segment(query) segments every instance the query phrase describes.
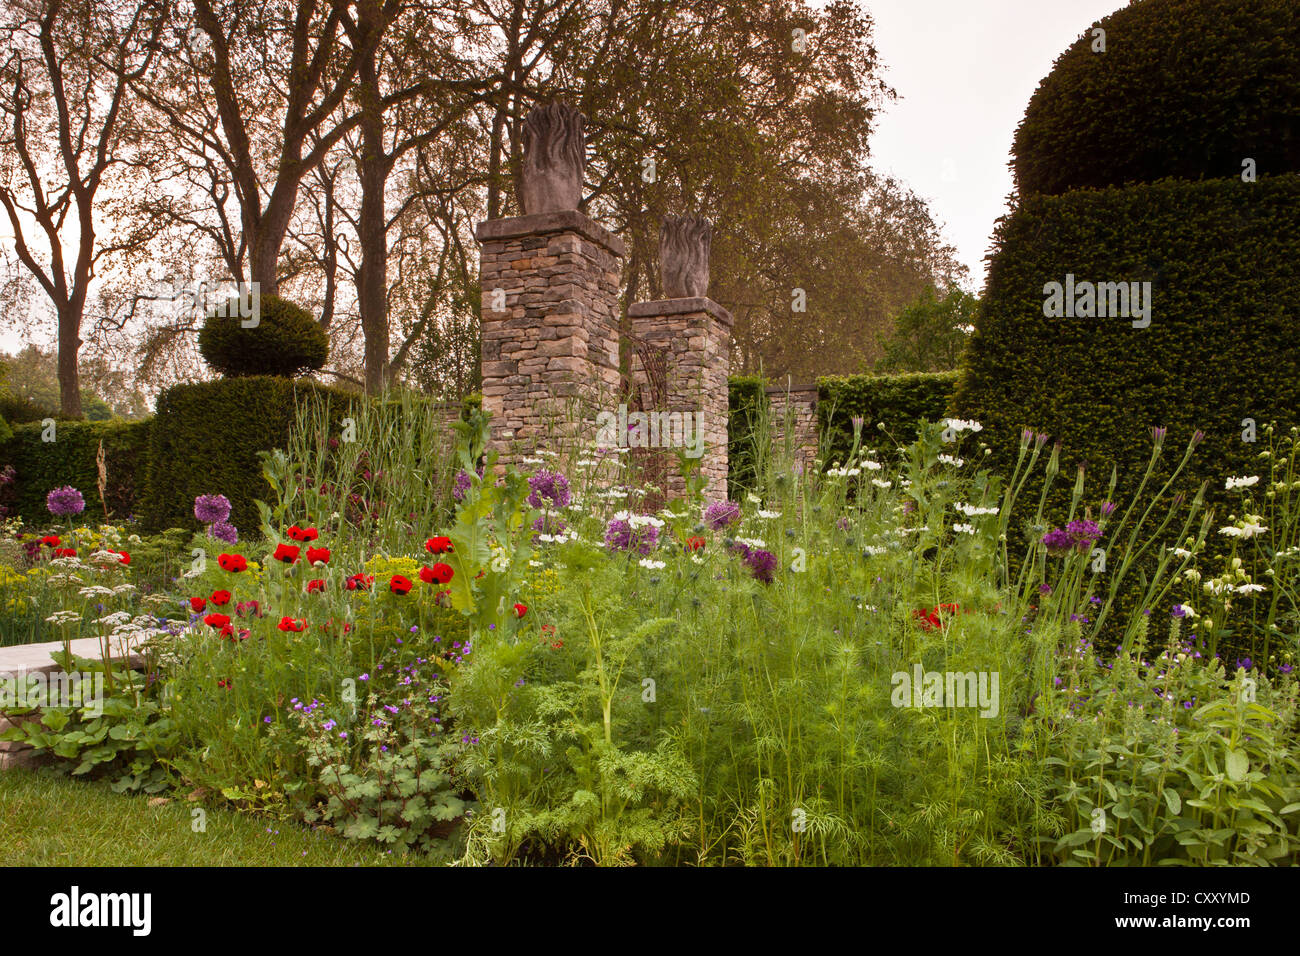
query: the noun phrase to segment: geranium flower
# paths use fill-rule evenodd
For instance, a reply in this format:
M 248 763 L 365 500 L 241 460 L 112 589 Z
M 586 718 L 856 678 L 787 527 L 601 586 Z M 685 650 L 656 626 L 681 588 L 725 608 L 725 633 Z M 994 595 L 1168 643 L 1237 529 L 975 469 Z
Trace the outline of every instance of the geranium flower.
M 436 536 L 428 539 L 425 545 L 427 551 L 432 554 L 440 554 L 453 551 L 453 546 L 449 537 L 443 536 Z
M 219 590 L 212 593 L 210 599 L 213 604 L 220 606 L 226 605 L 231 599 L 231 592 L 227 590 Z
M 519 603 L 515 603 L 513 606 L 517 618 L 521 618 L 524 617 L 528 610 L 526 605 Z
M 308 563 L 314 565 L 318 563 L 323 564 L 328 564 L 331 554 L 330 549 L 323 547 L 308 547 L 306 551 L 306 556 Z
M 276 547 L 275 551 L 272 556 L 276 560 L 286 563 L 294 563 L 298 558 L 301 550 L 299 546 L 280 543 Z
M 223 553 L 219 555 L 218 562 L 220 568 L 227 571 L 236 573 L 241 572 L 247 569 L 247 562 L 243 555 Z
M 389 589 L 395 594 L 400 595 L 404 595 L 408 594 L 413 586 L 413 582 L 409 579 L 400 575 L 394 575 L 390 578 Z
M 205 598 L 196 596 L 190 598 L 189 602 L 193 612 L 197 613 L 202 611 L 205 609 L 207 602 Z
M 320 579 L 309 581 L 306 587 L 306 592 L 309 593 L 323 592 L 325 589 L 325 581 Z
M 299 619 L 295 619 L 288 616 L 283 616 L 276 627 L 283 632 L 300 632 L 304 630 L 306 626 L 305 622 Z
M 203 619 L 205 624 L 212 627 L 220 629 L 230 624 L 230 617 L 222 613 L 209 613 Z

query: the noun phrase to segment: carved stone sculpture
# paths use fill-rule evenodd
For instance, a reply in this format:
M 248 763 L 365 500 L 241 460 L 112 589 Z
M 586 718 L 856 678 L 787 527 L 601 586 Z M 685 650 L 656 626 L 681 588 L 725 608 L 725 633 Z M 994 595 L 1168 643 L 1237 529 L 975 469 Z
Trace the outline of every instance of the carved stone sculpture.
M 524 121 L 522 131 L 524 154 L 522 169 L 521 199 L 525 215 L 577 209 L 581 195 L 585 158 L 584 117 L 576 110 L 562 103 L 554 103 L 533 109 Z
M 679 217 L 666 217 L 661 226 L 659 252 L 663 294 L 666 299 L 707 296 L 712 227 L 708 220 L 695 214 Z

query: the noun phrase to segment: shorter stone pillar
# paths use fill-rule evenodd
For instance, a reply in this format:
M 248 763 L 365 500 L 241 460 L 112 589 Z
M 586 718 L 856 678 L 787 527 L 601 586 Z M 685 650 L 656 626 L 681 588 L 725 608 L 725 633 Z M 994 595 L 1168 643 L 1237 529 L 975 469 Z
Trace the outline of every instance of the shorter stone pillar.
M 791 448 L 795 462 L 806 472 L 810 469 L 818 451 L 819 433 L 817 416 L 818 388 L 817 384 L 797 385 L 788 384 L 767 387 L 766 392 L 769 402 L 769 413 L 771 445 L 774 452 L 784 447 L 787 420 L 791 427 Z
M 649 474 L 663 475 L 667 497 L 680 497 L 686 490 L 679 473 L 677 456 L 680 449 L 701 457 L 701 471 L 707 480 L 704 497 L 713 502 L 727 499 L 728 446 L 728 385 L 733 317 L 725 308 L 706 296 L 636 302 L 627 310 L 632 332 L 646 350 L 662 357 L 661 370 L 647 369 L 639 350 L 634 350 L 632 362 L 633 383 L 642 399 L 640 412 L 628 413 L 627 445 L 647 449 L 641 456 L 656 462 Z

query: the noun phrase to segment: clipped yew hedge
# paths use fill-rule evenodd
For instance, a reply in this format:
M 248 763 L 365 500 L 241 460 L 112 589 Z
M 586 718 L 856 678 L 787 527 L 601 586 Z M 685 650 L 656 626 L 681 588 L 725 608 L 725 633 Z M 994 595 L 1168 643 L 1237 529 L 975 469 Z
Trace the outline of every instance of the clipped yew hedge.
M 1059 58 L 1030 101 L 1013 145 L 1013 165 L 1019 195 L 1058 194 L 1080 188 L 1103 188 L 1172 177 L 1187 180 L 1241 177 L 1244 159 L 1254 159 L 1260 176 L 1300 172 L 1300 13 L 1295 0 L 1136 0 L 1088 28 Z M 1094 51 L 1096 27 L 1105 31 L 1105 52 Z
M 904 445 L 916 440 L 918 421 L 936 421 L 946 417 L 958 377 L 957 372 L 888 375 L 827 376 L 818 379 L 818 421 L 827 465 L 844 462 L 852 447 L 853 437 L 852 418 L 861 415 L 864 419 L 862 443 L 867 447 L 878 446 L 889 437 Z M 878 425 L 883 422 L 886 429 L 882 432 Z

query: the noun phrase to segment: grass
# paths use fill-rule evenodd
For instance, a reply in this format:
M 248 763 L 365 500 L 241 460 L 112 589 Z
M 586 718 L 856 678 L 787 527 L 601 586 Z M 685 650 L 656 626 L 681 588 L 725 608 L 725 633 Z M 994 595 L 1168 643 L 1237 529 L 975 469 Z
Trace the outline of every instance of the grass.
M 205 808 L 206 831 L 194 833 L 191 813 L 199 805 L 173 799 L 153 807 L 147 795 L 124 795 L 113 792 L 107 783 L 73 780 L 46 769 L 12 769 L 0 771 L 0 866 L 389 866 L 434 865 L 442 861 L 420 856 L 404 856 L 349 842 L 326 832 L 228 810 Z

